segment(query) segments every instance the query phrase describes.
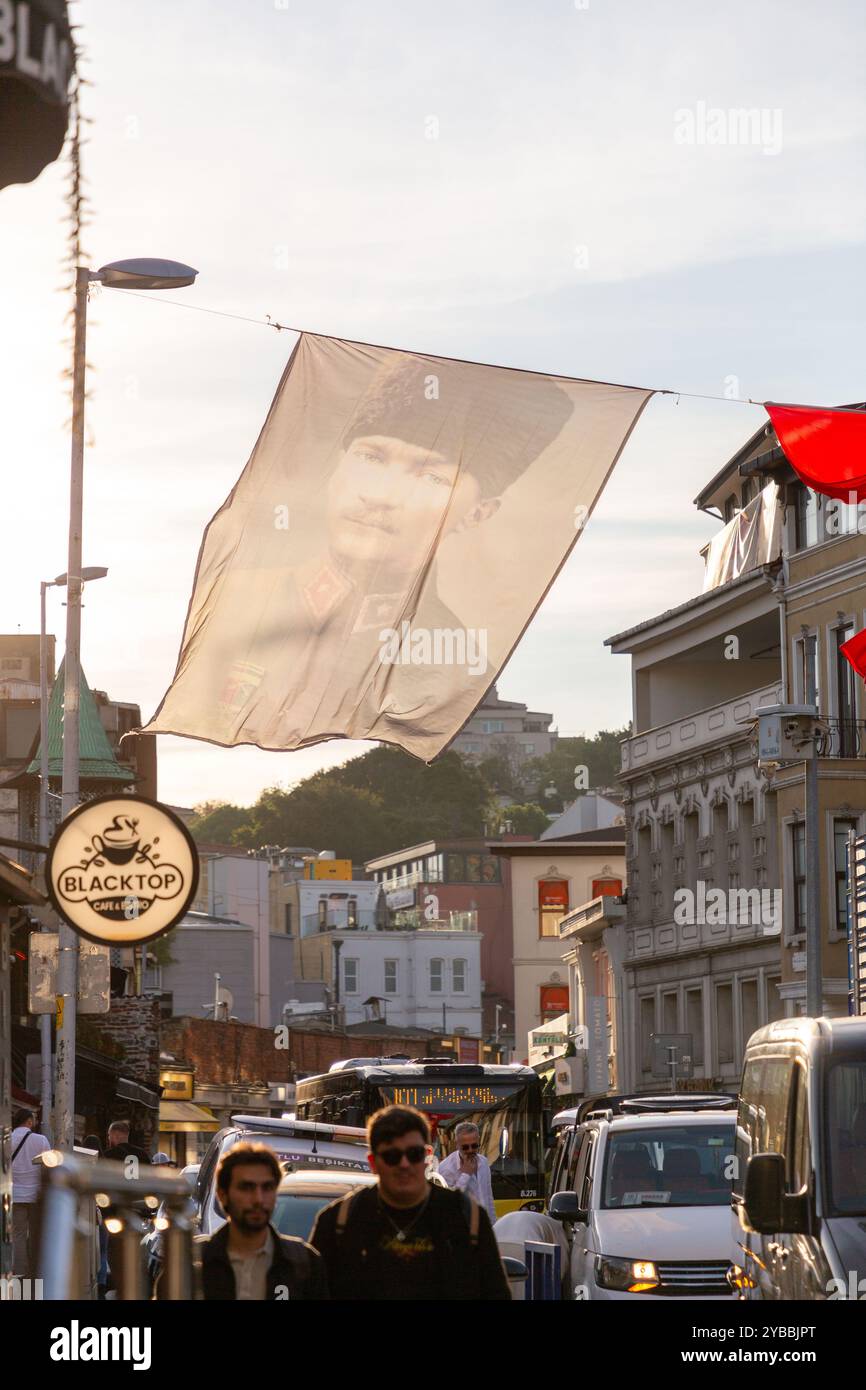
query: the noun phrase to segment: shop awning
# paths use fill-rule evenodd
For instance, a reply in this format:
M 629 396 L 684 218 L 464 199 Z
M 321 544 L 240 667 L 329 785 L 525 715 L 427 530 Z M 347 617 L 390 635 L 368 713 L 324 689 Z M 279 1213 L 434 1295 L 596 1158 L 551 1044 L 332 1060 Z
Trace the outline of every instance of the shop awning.
M 117 1083 L 116 1094 L 119 1098 L 123 1098 L 142 1105 L 150 1109 L 157 1109 L 160 1104 L 158 1092 L 141 1084 L 119 1076 Z
M 189 1101 L 161 1101 L 159 1109 L 159 1132 L 174 1133 L 217 1132 L 221 1127 L 220 1123 L 210 1111 Z

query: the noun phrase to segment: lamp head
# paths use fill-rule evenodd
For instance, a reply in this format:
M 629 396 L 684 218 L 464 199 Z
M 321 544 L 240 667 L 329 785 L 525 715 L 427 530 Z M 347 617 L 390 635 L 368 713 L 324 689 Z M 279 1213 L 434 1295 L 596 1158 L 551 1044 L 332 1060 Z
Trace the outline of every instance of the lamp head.
M 185 264 L 170 260 L 149 258 L 133 258 L 107 264 L 94 273 L 91 278 L 109 288 L 140 290 L 174 289 L 193 284 L 198 271 Z

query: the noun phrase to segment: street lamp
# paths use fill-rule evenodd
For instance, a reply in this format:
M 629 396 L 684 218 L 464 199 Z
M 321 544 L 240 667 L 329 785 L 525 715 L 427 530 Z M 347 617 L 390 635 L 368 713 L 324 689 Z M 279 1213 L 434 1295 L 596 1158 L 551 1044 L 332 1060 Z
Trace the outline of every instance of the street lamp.
M 48 712 L 46 597 L 47 588 L 67 585 L 67 574 L 58 575 L 53 581 L 41 581 L 40 586 L 40 779 L 39 783 L 38 836 L 40 844 L 47 846 L 50 838 L 49 791 Z M 52 1087 L 52 1061 L 51 1016 L 43 1013 L 40 1017 L 41 1068 L 41 1100 L 43 1133 L 47 1134 L 51 1127 Z M 105 577 L 109 571 L 101 566 L 81 569 L 80 580 L 86 582 Z
M 83 499 L 86 317 L 89 284 L 98 282 L 111 289 L 150 290 L 173 289 L 192 284 L 198 271 L 180 262 L 156 259 L 134 259 L 108 263 L 95 272 L 83 266 L 76 267 L 74 322 L 73 391 L 68 562 L 65 578 L 67 590 L 61 818 L 66 818 L 79 803 L 79 720 Z M 58 952 L 57 991 L 62 998 L 62 1012 L 58 1012 L 54 1142 L 57 1148 L 72 1149 L 74 1138 L 75 1045 L 78 962 L 78 941 L 74 931 L 61 921 Z

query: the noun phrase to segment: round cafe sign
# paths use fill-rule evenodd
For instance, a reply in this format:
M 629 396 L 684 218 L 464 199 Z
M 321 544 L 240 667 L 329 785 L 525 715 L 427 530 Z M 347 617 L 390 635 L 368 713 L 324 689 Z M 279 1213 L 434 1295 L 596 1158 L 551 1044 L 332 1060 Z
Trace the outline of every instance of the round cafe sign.
M 99 944 L 136 945 L 151 941 L 172 928 L 186 914 L 197 890 L 199 867 L 196 845 L 182 820 L 157 802 L 138 796 L 108 794 L 80 805 L 60 824 L 51 842 L 46 865 L 47 892 L 56 911 L 77 933 Z

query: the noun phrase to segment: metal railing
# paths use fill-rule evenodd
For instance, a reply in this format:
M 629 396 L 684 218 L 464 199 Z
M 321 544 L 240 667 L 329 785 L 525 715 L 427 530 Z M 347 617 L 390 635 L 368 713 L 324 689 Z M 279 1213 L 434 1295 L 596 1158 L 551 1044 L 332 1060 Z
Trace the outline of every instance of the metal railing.
M 164 1224 L 164 1267 L 162 1296 L 171 1300 L 189 1300 L 193 1295 L 192 1239 L 195 1223 L 195 1205 L 185 1179 L 141 1165 L 141 1176 L 129 1176 L 124 1162 L 84 1160 L 78 1155 L 52 1150 L 38 1156 L 43 1166 L 42 1219 L 39 1267 L 44 1299 L 54 1302 L 94 1298 L 97 1254 L 97 1208 L 110 1236 L 114 1237 L 111 1272 L 119 1300 L 140 1300 L 149 1296 L 141 1239 L 148 1226 L 142 1211 L 155 1213 L 160 1207 Z
M 866 757 L 866 721 L 862 720 L 820 716 L 825 729 L 816 740 L 816 749 L 818 757 L 831 758 L 855 758 Z
M 444 917 L 426 918 L 423 909 L 400 909 L 393 930 L 428 930 L 478 932 L 478 917 L 477 910 L 451 911 Z
M 357 913 L 353 916 L 346 911 L 340 912 L 329 912 L 321 918 L 318 914 L 305 914 L 302 919 L 302 935 L 308 935 L 320 931 L 347 930 L 351 929 L 366 930 L 375 930 L 377 925 L 376 912 L 369 909 L 358 909 Z

